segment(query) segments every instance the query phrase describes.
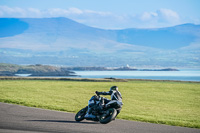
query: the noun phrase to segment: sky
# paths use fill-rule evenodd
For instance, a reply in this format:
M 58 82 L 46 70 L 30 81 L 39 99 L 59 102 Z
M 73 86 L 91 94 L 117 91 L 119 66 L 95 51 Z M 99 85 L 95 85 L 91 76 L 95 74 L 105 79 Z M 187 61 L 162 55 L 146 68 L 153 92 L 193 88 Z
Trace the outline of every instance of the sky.
M 200 24 L 200 0 L 0 0 L 0 18 L 41 18 L 60 17 L 64 17 L 69 18 L 81 23 L 94 27 L 106 29 L 113 29 L 136 28 L 154 28 L 167 27 L 187 23 Z

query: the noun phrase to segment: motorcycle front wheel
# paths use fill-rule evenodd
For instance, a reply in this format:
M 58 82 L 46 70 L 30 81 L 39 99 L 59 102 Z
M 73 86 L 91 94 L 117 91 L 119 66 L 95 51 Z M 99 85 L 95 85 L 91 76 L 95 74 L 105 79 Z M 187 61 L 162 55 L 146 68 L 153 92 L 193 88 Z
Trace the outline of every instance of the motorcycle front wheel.
M 106 112 L 106 114 L 101 115 L 99 121 L 101 122 L 99 123 L 105 124 L 109 123 L 111 121 L 116 117 L 117 113 L 116 109 L 112 108 L 108 109 Z
M 85 116 L 88 109 L 88 106 L 82 109 L 75 115 L 75 119 L 76 121 L 80 121 L 84 120 L 84 116 Z

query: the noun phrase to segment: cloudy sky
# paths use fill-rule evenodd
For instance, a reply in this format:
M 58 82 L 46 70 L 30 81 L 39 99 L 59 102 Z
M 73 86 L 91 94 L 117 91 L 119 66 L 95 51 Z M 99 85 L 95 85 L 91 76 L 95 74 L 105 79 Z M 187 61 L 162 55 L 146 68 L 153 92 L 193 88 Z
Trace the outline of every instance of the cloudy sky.
M 6 18 L 10 17 L 15 18 L 36 18 L 59 17 L 66 17 L 87 25 L 100 28 L 109 29 L 137 28 L 152 28 L 165 27 L 172 26 L 185 23 L 189 23 L 200 24 L 200 0 L 0 0 L 0 18 Z

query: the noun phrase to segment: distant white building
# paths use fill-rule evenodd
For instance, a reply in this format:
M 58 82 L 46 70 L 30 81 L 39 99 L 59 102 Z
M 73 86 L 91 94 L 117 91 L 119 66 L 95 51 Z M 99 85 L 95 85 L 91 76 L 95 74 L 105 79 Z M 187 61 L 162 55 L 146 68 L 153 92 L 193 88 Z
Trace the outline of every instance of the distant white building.
M 127 64 L 126 67 L 129 68 L 131 67 Z

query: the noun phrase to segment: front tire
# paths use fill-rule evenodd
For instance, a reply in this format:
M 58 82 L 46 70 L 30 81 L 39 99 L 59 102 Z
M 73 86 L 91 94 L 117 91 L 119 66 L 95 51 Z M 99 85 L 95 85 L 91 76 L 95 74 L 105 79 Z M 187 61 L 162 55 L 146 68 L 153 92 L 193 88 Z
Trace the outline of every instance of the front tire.
M 117 113 L 116 109 L 112 108 L 111 108 L 107 110 L 107 114 L 106 117 L 104 113 L 101 117 L 100 115 L 100 123 L 105 124 L 109 123 L 111 121 L 116 117 Z
M 76 121 L 80 121 L 84 120 L 84 116 L 85 116 L 88 109 L 88 106 L 82 109 L 75 115 L 75 119 Z

